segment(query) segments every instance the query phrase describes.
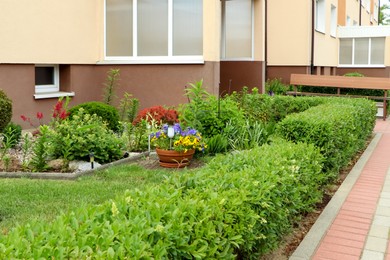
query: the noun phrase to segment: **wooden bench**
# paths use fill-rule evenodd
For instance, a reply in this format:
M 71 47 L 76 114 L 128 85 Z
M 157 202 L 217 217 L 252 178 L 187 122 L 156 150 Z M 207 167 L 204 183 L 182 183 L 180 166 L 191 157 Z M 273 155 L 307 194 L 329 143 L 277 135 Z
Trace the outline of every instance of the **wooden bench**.
M 376 100 L 383 100 L 383 120 L 386 120 L 387 111 L 386 107 L 388 98 L 387 92 L 390 88 L 390 78 L 364 77 L 357 77 L 335 76 L 320 75 L 298 74 L 291 74 L 290 80 L 290 84 L 294 86 L 294 91 L 287 92 L 288 95 L 301 96 L 344 96 L 356 98 L 366 98 Z M 361 89 L 384 90 L 384 96 L 369 96 L 347 95 L 340 95 L 340 88 L 346 89 L 350 88 Z M 333 94 L 316 93 L 306 92 L 297 92 L 297 86 L 329 87 L 337 88 L 337 93 Z

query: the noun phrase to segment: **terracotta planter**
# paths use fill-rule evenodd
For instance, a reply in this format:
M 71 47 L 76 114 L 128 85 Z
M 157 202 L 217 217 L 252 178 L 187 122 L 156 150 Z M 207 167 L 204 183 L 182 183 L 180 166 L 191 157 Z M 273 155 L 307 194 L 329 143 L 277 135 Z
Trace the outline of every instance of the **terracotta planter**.
M 188 165 L 189 165 L 195 151 L 194 149 L 190 150 L 186 152 L 180 152 L 173 150 L 168 150 L 160 149 L 156 148 L 156 152 L 159 158 L 160 164 L 160 166 L 168 168 L 182 168 Z

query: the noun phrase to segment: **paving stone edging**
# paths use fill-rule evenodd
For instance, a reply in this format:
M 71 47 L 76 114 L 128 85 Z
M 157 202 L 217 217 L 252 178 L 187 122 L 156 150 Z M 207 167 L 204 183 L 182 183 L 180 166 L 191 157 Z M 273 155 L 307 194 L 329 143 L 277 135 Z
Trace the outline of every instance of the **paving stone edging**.
M 335 218 L 348 195 L 361 173 L 363 168 L 369 159 L 382 136 L 382 133 L 376 133 L 375 136 L 358 161 L 352 169 L 337 191 L 314 224 L 298 247 L 289 259 L 290 260 L 306 260 L 311 259 L 325 234 Z
M 134 162 L 150 154 L 149 152 L 145 152 L 135 155 L 102 165 L 99 167 L 94 169 L 72 173 L 47 172 L 0 172 L 0 178 L 21 178 L 40 179 L 63 180 L 73 180 L 78 178 L 82 176 L 91 175 L 96 171 L 104 170 L 112 166 L 119 165 L 127 163 Z

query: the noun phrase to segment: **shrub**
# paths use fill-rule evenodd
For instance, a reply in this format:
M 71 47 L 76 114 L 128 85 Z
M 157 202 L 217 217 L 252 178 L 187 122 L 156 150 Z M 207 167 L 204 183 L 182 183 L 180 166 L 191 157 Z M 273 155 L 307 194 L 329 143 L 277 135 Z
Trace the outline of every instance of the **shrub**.
M 173 124 L 178 122 L 178 114 L 176 110 L 171 108 L 165 108 L 161 106 L 152 106 L 154 107 L 146 108 L 140 111 L 133 123 L 136 124 L 140 123 L 143 119 L 150 123 L 157 123 L 158 125 L 167 124 L 173 125 Z
M 326 102 L 326 99 L 319 97 L 305 97 L 279 96 L 279 95 L 270 97 L 269 95 L 258 94 L 258 89 L 254 88 L 249 94 L 247 88 L 245 88 L 240 92 L 234 93 L 230 98 L 237 102 L 239 107 L 243 111 L 245 118 L 253 122 L 259 121 L 268 122 L 277 122 L 285 118 L 288 114 L 302 112 L 309 108 Z
M 0 89 L 0 133 L 2 132 L 7 125 L 11 120 L 12 116 L 12 102 L 7 96 L 4 91 Z
M 118 86 L 118 82 L 120 74 L 120 69 L 111 69 L 107 72 L 107 76 L 106 81 L 104 84 L 103 102 L 108 105 L 112 105 L 113 99 L 116 98 L 115 91 L 115 90 Z
M 193 84 L 190 84 L 191 88 L 187 88 L 185 95 L 189 98 L 190 102 L 184 105 L 180 109 L 180 120 L 197 129 L 205 137 L 211 137 L 221 133 L 229 121 L 233 124 L 239 125 L 243 123 L 244 117 L 242 112 L 238 107 L 236 101 L 228 97 L 222 99 L 208 93 L 203 87 L 203 82 L 200 81 Z
M 101 163 L 111 162 L 122 157 L 122 142 L 113 131 L 109 129 L 99 116 L 85 112 L 83 108 L 79 108 L 77 112 L 73 113 L 71 118 L 63 121 L 55 121 L 50 128 L 50 139 L 51 149 L 50 154 L 55 158 L 62 158 L 68 160 L 88 160 L 90 152 L 94 153 L 95 160 Z
M 314 145 L 294 144 L 279 140 L 270 145 L 233 155 L 216 157 L 209 166 L 198 172 L 173 175 L 165 182 L 157 186 L 149 186 L 142 191 L 138 190 L 128 191 L 122 196 L 98 206 L 92 206 L 59 217 L 52 223 L 37 222 L 30 225 L 19 226 L 0 238 L 0 258 L 7 259 L 53 258 L 58 259 L 87 259 L 91 258 L 118 259 L 126 258 L 137 259 L 149 258 L 158 259 L 234 259 L 238 256 L 243 259 L 258 259 L 259 255 L 273 249 L 299 213 L 308 211 L 321 196 L 319 184 L 323 178 L 321 171 L 322 156 Z
M 301 113 L 289 115 L 277 125 L 276 133 L 286 139 L 296 142 L 300 142 L 311 143 L 320 148 L 326 159 L 325 169 L 337 173 L 341 167 L 345 166 L 356 152 L 363 147 L 369 135 L 371 135 L 376 119 L 376 110 L 375 103 L 371 101 L 363 99 L 329 98 L 327 103 L 309 109 Z
M 108 128 L 114 131 L 118 131 L 120 127 L 119 120 L 119 114 L 116 108 L 110 105 L 105 104 L 101 102 L 97 102 L 93 101 L 94 102 L 89 102 L 81 104 L 71 108 L 69 111 L 71 116 L 78 113 L 75 111 L 77 111 L 81 108 L 83 108 L 85 113 L 87 113 L 91 115 L 95 114 L 103 119 L 103 121 L 107 123 Z

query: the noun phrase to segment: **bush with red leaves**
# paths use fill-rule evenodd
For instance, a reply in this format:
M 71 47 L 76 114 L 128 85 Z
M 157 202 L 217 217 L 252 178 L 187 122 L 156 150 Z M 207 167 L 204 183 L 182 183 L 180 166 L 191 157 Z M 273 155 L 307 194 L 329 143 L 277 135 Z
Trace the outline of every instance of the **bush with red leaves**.
M 152 119 L 156 121 L 158 125 L 166 123 L 169 124 L 173 124 L 179 122 L 178 117 L 178 112 L 174 109 L 167 109 L 161 106 L 152 106 L 154 107 L 146 108 L 144 109 L 139 112 L 136 118 L 133 123 L 135 125 L 139 123 L 142 119 L 144 119 L 151 123 Z

